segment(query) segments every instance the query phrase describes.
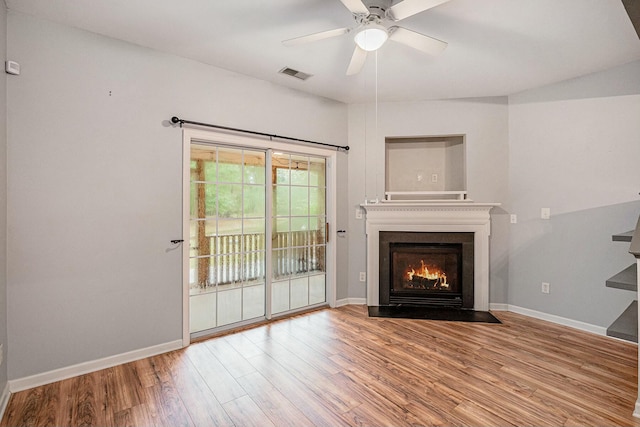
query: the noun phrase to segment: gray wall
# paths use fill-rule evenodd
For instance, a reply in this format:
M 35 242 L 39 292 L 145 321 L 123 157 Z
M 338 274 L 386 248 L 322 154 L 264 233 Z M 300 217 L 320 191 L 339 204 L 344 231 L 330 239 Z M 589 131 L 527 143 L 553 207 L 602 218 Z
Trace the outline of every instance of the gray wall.
M 454 135 L 466 135 L 467 188 L 470 198 L 476 201 L 506 203 L 508 198 L 508 107 L 506 98 L 467 99 L 446 101 L 403 102 L 381 103 L 378 108 L 378 120 L 376 125 L 375 105 L 371 104 L 349 105 L 349 144 L 352 148 L 349 157 L 349 214 L 349 297 L 365 298 L 366 285 L 358 281 L 358 273 L 366 270 L 366 241 L 364 220 L 355 219 L 355 209 L 366 199 L 384 198 L 385 170 L 385 138 Z M 509 230 L 508 216 L 502 208 L 493 208 L 492 213 L 492 231 L 490 243 L 490 303 L 507 303 L 508 259 L 507 255 Z
M 628 244 L 611 242 L 611 235 L 633 229 L 639 214 L 640 169 L 637 164 L 640 157 L 640 61 L 614 69 L 509 97 L 510 211 L 518 215 L 518 223 L 511 227 L 509 253 L 509 304 L 604 327 L 608 326 L 636 296 L 635 292 L 605 288 L 607 278 L 634 262 L 628 252 Z M 551 220 L 540 220 L 540 210 L 543 206 L 551 209 Z M 551 283 L 551 294 L 541 294 L 541 282 Z
M 8 170 L 8 299 L 9 379 L 13 379 L 182 339 L 181 252 L 168 250 L 170 239 L 181 236 L 181 131 L 165 123 L 172 116 L 344 145 L 347 135 L 347 110 L 344 104 L 309 95 L 191 61 L 9 11 L 8 22 L 8 55 L 22 65 L 22 76 L 8 81 L 8 155 L 11 160 Z M 345 273 L 337 272 L 343 288 Z M 337 295 L 347 295 L 342 288 Z
M 4 345 L 3 356 L 3 361 L 0 367 L 0 394 L 4 389 L 7 382 L 7 367 L 6 358 L 8 345 L 7 338 L 7 282 L 6 278 L 7 256 L 6 248 L 7 238 L 7 224 L 6 220 L 7 206 L 7 175 L 6 170 L 7 164 L 6 149 L 7 145 L 6 128 L 6 74 L 2 73 L 0 80 L 0 343 Z M 3 63 L 6 57 L 7 34 L 6 17 L 7 12 L 5 4 L 3 1 L 0 5 L 0 57 Z

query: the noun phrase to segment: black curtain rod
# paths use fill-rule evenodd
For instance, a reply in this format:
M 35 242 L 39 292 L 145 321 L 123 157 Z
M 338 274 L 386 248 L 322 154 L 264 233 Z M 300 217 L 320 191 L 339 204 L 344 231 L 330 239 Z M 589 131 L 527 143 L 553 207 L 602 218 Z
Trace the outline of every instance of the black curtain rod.
M 335 148 L 337 150 L 349 151 L 350 147 L 348 146 L 341 146 L 325 143 L 301 139 L 283 136 L 252 131 L 216 125 L 212 124 L 204 123 L 181 119 L 175 116 L 171 118 L 171 122 L 175 124 L 179 123 L 181 127 L 184 123 L 188 124 L 214 128 L 245 133 L 273 138 L 275 138 L 292 141 L 312 144 Z

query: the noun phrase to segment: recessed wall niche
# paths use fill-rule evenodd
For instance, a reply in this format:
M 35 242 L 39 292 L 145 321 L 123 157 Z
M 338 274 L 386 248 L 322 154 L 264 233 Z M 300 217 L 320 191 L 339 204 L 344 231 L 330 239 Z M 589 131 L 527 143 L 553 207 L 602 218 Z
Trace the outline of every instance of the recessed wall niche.
M 462 200 L 466 199 L 466 179 L 465 140 L 464 135 L 454 135 L 450 136 L 404 137 L 385 138 L 385 196 L 387 200 L 454 199 Z

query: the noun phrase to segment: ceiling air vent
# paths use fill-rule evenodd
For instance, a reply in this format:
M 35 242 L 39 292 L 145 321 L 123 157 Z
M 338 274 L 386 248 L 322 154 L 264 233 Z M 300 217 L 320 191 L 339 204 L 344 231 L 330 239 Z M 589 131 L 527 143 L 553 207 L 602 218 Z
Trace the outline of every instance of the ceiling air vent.
M 305 80 L 306 80 L 313 75 L 309 74 L 287 67 L 285 67 L 278 72 L 304 81 Z

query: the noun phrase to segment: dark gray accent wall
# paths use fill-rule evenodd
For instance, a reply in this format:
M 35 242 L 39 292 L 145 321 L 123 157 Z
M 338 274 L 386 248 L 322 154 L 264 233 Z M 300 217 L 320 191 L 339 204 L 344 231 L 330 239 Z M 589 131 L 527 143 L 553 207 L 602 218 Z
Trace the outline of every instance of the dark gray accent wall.
M 612 235 L 632 230 L 640 213 L 639 187 L 640 172 L 636 164 L 640 154 L 638 139 L 640 133 L 640 60 L 619 67 L 509 97 L 509 212 L 518 215 L 518 222 L 510 227 L 509 262 L 509 304 L 515 306 L 607 328 L 637 295 L 637 293 L 605 287 L 606 280 L 632 263 L 634 259 L 628 252 L 629 244 L 612 241 Z M 551 218 L 546 220 L 541 218 L 541 208 L 550 208 Z M 541 292 L 541 282 L 551 283 L 549 295 Z

